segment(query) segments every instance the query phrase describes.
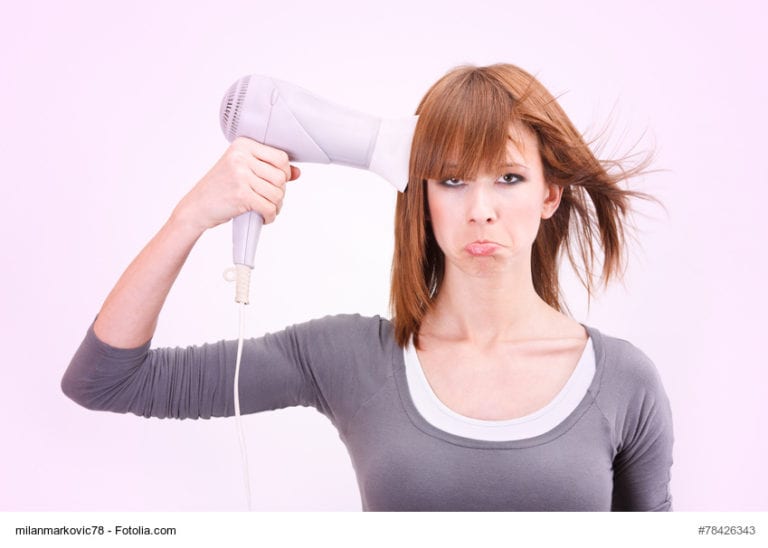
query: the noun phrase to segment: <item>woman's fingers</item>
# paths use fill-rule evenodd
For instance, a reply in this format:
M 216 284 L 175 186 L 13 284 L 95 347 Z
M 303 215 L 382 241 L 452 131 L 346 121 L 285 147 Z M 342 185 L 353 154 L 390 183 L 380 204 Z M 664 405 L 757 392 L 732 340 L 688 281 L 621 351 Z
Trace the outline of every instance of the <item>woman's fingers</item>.
M 288 155 L 282 151 L 247 138 L 237 138 L 230 145 L 218 161 L 177 206 L 176 214 L 205 229 L 221 224 L 247 211 L 254 211 L 260 214 L 266 223 L 272 223 L 281 208 L 285 193 L 285 182 L 298 178 L 300 170 L 290 165 Z
M 283 173 L 283 183 L 291 179 L 291 170 L 290 161 L 287 153 L 279 149 L 263 144 L 251 139 L 243 137 L 237 137 L 232 144 L 238 147 L 242 146 L 244 150 L 249 152 L 257 161 L 271 165 Z
M 252 154 L 248 163 L 253 176 L 247 179 L 250 189 L 264 200 L 255 200 L 248 206 L 262 214 L 265 224 L 272 222 L 281 209 L 285 193 L 285 185 L 287 181 L 296 179 L 300 174 L 300 170 L 289 164 L 287 154 L 276 149 L 254 142 L 247 145 Z

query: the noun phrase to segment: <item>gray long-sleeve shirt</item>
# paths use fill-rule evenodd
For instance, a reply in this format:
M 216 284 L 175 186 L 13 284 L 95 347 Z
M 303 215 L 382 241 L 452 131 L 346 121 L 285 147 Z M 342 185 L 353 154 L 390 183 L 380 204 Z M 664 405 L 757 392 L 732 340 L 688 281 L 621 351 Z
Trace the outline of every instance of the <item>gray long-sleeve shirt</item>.
M 300 405 L 314 407 L 332 421 L 352 458 L 365 510 L 493 511 L 672 510 L 669 486 L 673 439 L 671 409 L 654 364 L 630 343 L 587 327 L 595 351 L 595 374 L 586 395 L 567 418 L 543 435 L 510 441 L 489 441 L 461 437 L 436 428 L 419 414 L 409 393 L 402 349 L 395 344 L 392 322 L 377 316 L 340 315 L 309 321 L 269 335 L 245 341 L 240 374 L 241 410 L 243 414 Z M 91 326 L 62 379 L 62 388 L 66 395 L 87 408 L 163 418 L 206 418 L 234 415 L 233 387 L 237 341 L 225 341 L 186 348 L 150 348 L 150 342 L 136 349 L 116 349 L 97 339 Z

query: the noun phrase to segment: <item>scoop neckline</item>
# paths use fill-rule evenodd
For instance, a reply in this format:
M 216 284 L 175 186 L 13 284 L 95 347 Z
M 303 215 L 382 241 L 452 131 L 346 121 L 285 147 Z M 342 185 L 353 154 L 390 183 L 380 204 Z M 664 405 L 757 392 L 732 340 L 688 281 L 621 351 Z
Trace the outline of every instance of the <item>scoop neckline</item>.
M 592 342 L 595 359 L 595 373 L 586 393 L 577 406 L 559 423 L 551 429 L 539 435 L 524 439 L 498 441 L 469 438 L 448 432 L 437 427 L 425 419 L 418 410 L 411 396 L 407 380 L 406 366 L 403 349 L 398 346 L 398 350 L 393 357 L 393 366 L 396 383 L 402 407 L 413 426 L 428 435 L 456 445 L 477 448 L 499 448 L 508 449 L 530 447 L 550 442 L 567 432 L 593 404 L 595 395 L 599 387 L 604 367 L 604 347 L 602 335 L 597 329 L 581 324 L 587 332 Z M 498 421 L 484 421 L 480 419 L 473 419 L 487 423 L 514 421 L 525 417 Z M 538 410 L 531 414 L 537 414 Z

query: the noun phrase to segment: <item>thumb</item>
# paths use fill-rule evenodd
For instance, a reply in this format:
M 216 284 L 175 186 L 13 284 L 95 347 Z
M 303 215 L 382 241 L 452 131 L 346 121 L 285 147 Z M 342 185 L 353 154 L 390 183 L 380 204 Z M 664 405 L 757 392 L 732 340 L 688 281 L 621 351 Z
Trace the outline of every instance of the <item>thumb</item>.
M 290 164 L 291 174 L 290 181 L 296 180 L 301 175 L 301 171 L 298 167 L 291 165 Z

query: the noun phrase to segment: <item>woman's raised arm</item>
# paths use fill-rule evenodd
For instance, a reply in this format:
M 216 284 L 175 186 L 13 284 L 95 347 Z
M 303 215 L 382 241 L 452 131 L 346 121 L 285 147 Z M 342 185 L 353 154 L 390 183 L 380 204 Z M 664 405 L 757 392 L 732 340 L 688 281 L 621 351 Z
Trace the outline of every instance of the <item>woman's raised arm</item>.
M 173 284 L 195 243 L 205 230 L 226 222 L 238 215 L 250 211 L 258 212 L 264 219 L 265 224 L 273 222 L 280 210 L 284 195 L 286 182 L 297 178 L 301 171 L 290 165 L 288 157 L 284 152 L 246 138 L 239 138 L 234 140 L 215 165 L 178 204 L 165 224 L 126 269 L 106 299 L 94 324 L 94 332 L 101 341 L 118 348 L 136 348 L 152 338 L 160 311 Z

